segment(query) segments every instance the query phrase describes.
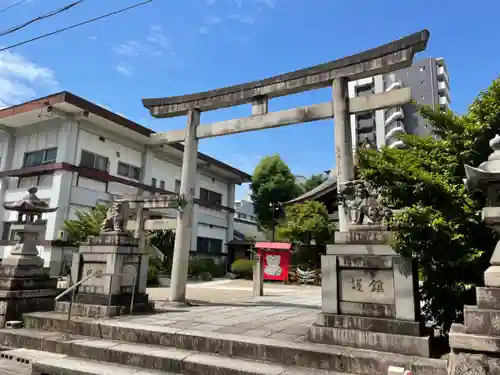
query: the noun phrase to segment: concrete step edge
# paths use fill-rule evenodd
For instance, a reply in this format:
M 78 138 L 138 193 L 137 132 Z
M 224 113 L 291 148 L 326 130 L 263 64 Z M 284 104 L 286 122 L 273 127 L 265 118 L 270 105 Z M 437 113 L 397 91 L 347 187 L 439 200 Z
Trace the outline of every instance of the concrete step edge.
M 10 337 L 10 344 L 27 348 L 61 354 L 74 358 L 90 361 L 121 365 L 156 370 L 161 369 L 172 373 L 217 375 L 221 373 L 229 375 L 291 375 L 306 373 L 307 369 L 280 365 L 252 360 L 220 356 L 173 348 L 134 344 L 110 340 L 98 339 L 80 336 L 71 336 L 64 340 L 65 334 L 56 332 L 40 332 L 35 330 L 25 329 L 10 330 L 4 329 L 0 331 L 0 339 L 4 341 Z M 35 362 L 37 366 L 48 365 L 56 365 L 62 358 L 52 358 L 42 362 Z M 318 370 L 314 370 L 310 374 L 339 375 L 333 372 Z
M 440 370 L 436 375 L 447 375 L 446 364 L 444 360 L 390 353 L 390 362 L 387 358 L 388 353 L 371 350 L 306 342 L 288 342 L 272 339 L 206 331 L 185 330 L 171 327 L 155 326 L 111 319 L 107 320 L 96 320 L 77 318 L 71 322 L 72 331 L 83 335 L 140 344 L 148 343 L 164 347 L 175 347 L 183 349 L 243 358 L 252 360 L 256 357 L 267 362 L 306 367 L 319 368 L 325 361 L 336 362 L 347 362 L 331 370 L 359 372 L 357 368 L 351 369 L 344 366 L 353 366 L 351 358 L 359 358 L 375 367 L 389 367 L 389 365 L 406 367 L 410 364 L 416 369 L 415 374 L 426 373 L 425 369 L 431 368 Z M 67 324 L 66 317 L 58 314 L 50 313 L 31 313 L 25 315 L 25 323 L 36 321 L 37 329 L 43 329 L 67 331 Z
M 63 373 L 69 375 L 162 375 L 179 375 L 177 374 L 153 370 L 146 370 L 139 368 L 89 360 L 67 356 L 62 354 L 57 354 L 36 350 L 22 348 L 7 351 L 2 353 L 11 358 L 12 363 L 23 363 L 31 366 L 32 373 Z M 24 362 L 18 361 L 23 359 Z

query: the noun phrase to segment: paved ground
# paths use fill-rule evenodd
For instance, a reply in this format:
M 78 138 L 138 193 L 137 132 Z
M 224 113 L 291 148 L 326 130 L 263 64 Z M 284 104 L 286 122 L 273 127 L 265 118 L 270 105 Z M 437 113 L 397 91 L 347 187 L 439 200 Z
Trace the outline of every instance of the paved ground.
M 170 304 L 162 302 L 169 296 L 169 288 L 152 288 L 147 290 L 151 299 L 157 302 L 157 308 L 168 308 L 172 311 L 157 314 L 153 316 L 139 316 L 118 318 L 131 322 L 142 324 L 166 326 L 189 330 L 221 332 L 270 338 L 289 341 L 302 341 L 309 327 L 315 320 L 321 305 L 321 291 L 320 287 L 300 285 L 264 284 L 264 297 L 252 298 L 252 281 L 240 280 L 219 280 L 217 281 L 187 285 L 187 299 L 199 305 L 179 308 L 172 310 Z
M 265 283 L 264 288 L 264 296 L 257 299 L 253 299 L 252 294 L 252 282 L 248 280 L 231 280 L 224 279 L 215 281 L 200 283 L 192 283 L 187 285 L 187 299 L 192 302 L 205 303 L 222 303 L 226 304 L 245 303 L 251 303 L 290 304 L 295 306 L 314 307 L 320 308 L 321 304 L 321 288 L 316 286 L 306 285 L 298 285 L 271 283 Z M 170 288 L 148 288 L 147 292 L 151 301 L 163 301 L 168 299 L 170 294 Z

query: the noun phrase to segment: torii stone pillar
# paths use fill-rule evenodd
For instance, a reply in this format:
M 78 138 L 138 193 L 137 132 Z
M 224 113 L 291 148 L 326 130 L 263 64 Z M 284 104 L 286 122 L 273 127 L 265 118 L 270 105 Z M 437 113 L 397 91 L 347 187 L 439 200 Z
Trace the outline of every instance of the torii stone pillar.
M 183 210 L 179 210 L 177 222 L 174 248 L 170 294 L 170 302 L 185 302 L 185 298 L 187 279 L 190 246 L 192 234 L 195 191 L 197 163 L 198 141 L 196 134 L 196 129 L 200 122 L 200 111 L 196 109 L 190 109 L 188 114 L 185 139 L 184 143 L 183 164 L 181 178 L 180 194 L 185 196 L 187 203 Z
M 343 184 L 354 179 L 354 170 L 352 150 L 351 130 L 348 91 L 348 82 L 346 78 L 342 77 L 338 77 L 333 82 L 333 110 L 335 114 L 334 120 L 335 124 L 335 147 L 337 175 L 337 189 Z M 339 227 L 339 232 L 348 232 L 348 225 L 347 212 L 342 201 L 338 205 Z

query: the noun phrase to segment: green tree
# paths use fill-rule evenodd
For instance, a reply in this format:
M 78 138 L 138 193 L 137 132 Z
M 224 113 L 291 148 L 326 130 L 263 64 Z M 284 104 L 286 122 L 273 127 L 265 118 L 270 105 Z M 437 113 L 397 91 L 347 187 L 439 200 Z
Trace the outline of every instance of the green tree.
M 277 229 L 279 239 L 286 239 L 291 242 L 296 242 L 309 245 L 314 238 L 317 244 L 323 244 L 330 240 L 335 229 L 334 225 L 329 218 L 327 210 L 323 203 L 315 201 L 306 201 L 308 202 L 296 204 L 286 207 L 285 212 L 285 219 L 281 222 Z
M 483 283 L 483 273 L 486 269 L 497 239 L 493 232 L 482 223 L 480 211 L 485 203 L 483 196 L 467 190 L 463 183 L 464 174 L 464 164 L 475 166 L 486 160 L 491 151 L 487 142 L 500 130 L 500 79 L 496 79 L 488 90 L 478 96 L 465 115 L 459 116 L 449 112 L 434 111 L 427 107 L 418 107 L 420 113 L 431 125 L 435 137 L 422 137 L 407 135 L 399 136 L 406 144 L 406 149 L 384 148 L 379 152 L 372 150 L 361 150 L 358 155 L 358 166 L 361 177 L 371 181 L 385 190 L 390 201 L 403 211 L 394 217 L 393 223 L 395 232 L 394 249 L 404 256 L 412 257 L 419 262 L 420 290 L 424 302 L 423 315 L 436 323 L 442 334 L 447 334 L 451 323 L 463 320 L 463 304 L 475 304 L 475 287 Z
M 72 220 L 66 220 L 63 225 L 63 229 L 66 233 L 68 238 L 68 242 L 77 245 L 82 243 L 90 236 L 95 236 L 99 235 L 102 222 L 105 220 L 108 207 L 104 204 L 97 204 L 91 211 L 83 212 L 77 211 L 75 214 L 78 219 Z
M 303 191 L 303 192 L 307 192 L 311 190 L 320 185 L 328 179 L 328 175 L 324 173 L 321 173 L 317 174 L 313 174 L 302 183 L 300 184 Z
M 302 192 L 297 184 L 295 177 L 286 163 L 277 155 L 264 157 L 255 169 L 252 178 L 252 182 L 250 186 L 252 200 L 254 204 L 256 215 L 259 223 L 263 228 L 268 229 L 272 228 L 273 217 L 272 204 L 283 203 L 288 201 L 298 196 Z M 277 212 L 276 218 L 280 216 L 280 212 Z

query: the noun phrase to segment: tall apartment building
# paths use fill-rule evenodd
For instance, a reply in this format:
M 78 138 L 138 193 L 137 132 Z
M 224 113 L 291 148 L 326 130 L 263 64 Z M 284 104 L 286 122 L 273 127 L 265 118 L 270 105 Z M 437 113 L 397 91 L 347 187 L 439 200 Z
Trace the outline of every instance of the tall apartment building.
M 349 97 L 361 96 L 384 92 L 403 87 L 411 87 L 413 99 L 418 103 L 429 105 L 435 108 L 447 108 L 451 102 L 449 91 L 449 78 L 446 66 L 443 58 L 428 58 L 413 63 L 410 67 L 388 74 L 353 81 L 349 83 Z M 405 133 L 421 135 L 430 135 L 429 125 L 417 112 L 414 104 L 409 103 L 402 106 L 390 108 L 385 110 L 378 110 L 374 112 L 351 115 L 353 149 L 368 141 L 379 148 L 383 146 L 394 147 L 404 147 L 404 143 L 395 136 L 399 133 Z
M 0 229 L 2 236 L 0 243 L 0 257 L 6 256 L 19 228 L 14 213 L 4 210 L 2 204 L 17 201 L 26 195 L 28 186 L 38 186 L 38 196 L 53 207 L 58 206 L 58 210 L 45 216 L 40 254 L 48 266 L 61 261 L 60 254 L 55 254 L 58 240 L 64 240 L 63 224 L 66 219 L 74 219 L 77 211 L 89 211 L 99 202 L 111 201 L 116 194 L 142 194 L 146 196 L 179 192 L 183 149 L 181 144 L 155 146 L 149 137 L 154 131 L 68 92 L 62 92 L 16 106 L 0 110 Z M 234 238 L 234 216 L 235 184 L 250 182 L 250 175 L 199 152 L 195 195 L 196 199 L 191 247 L 192 252 L 223 258 L 227 255 L 226 243 Z M 157 213 L 167 217 L 176 217 L 176 210 L 165 210 Z

